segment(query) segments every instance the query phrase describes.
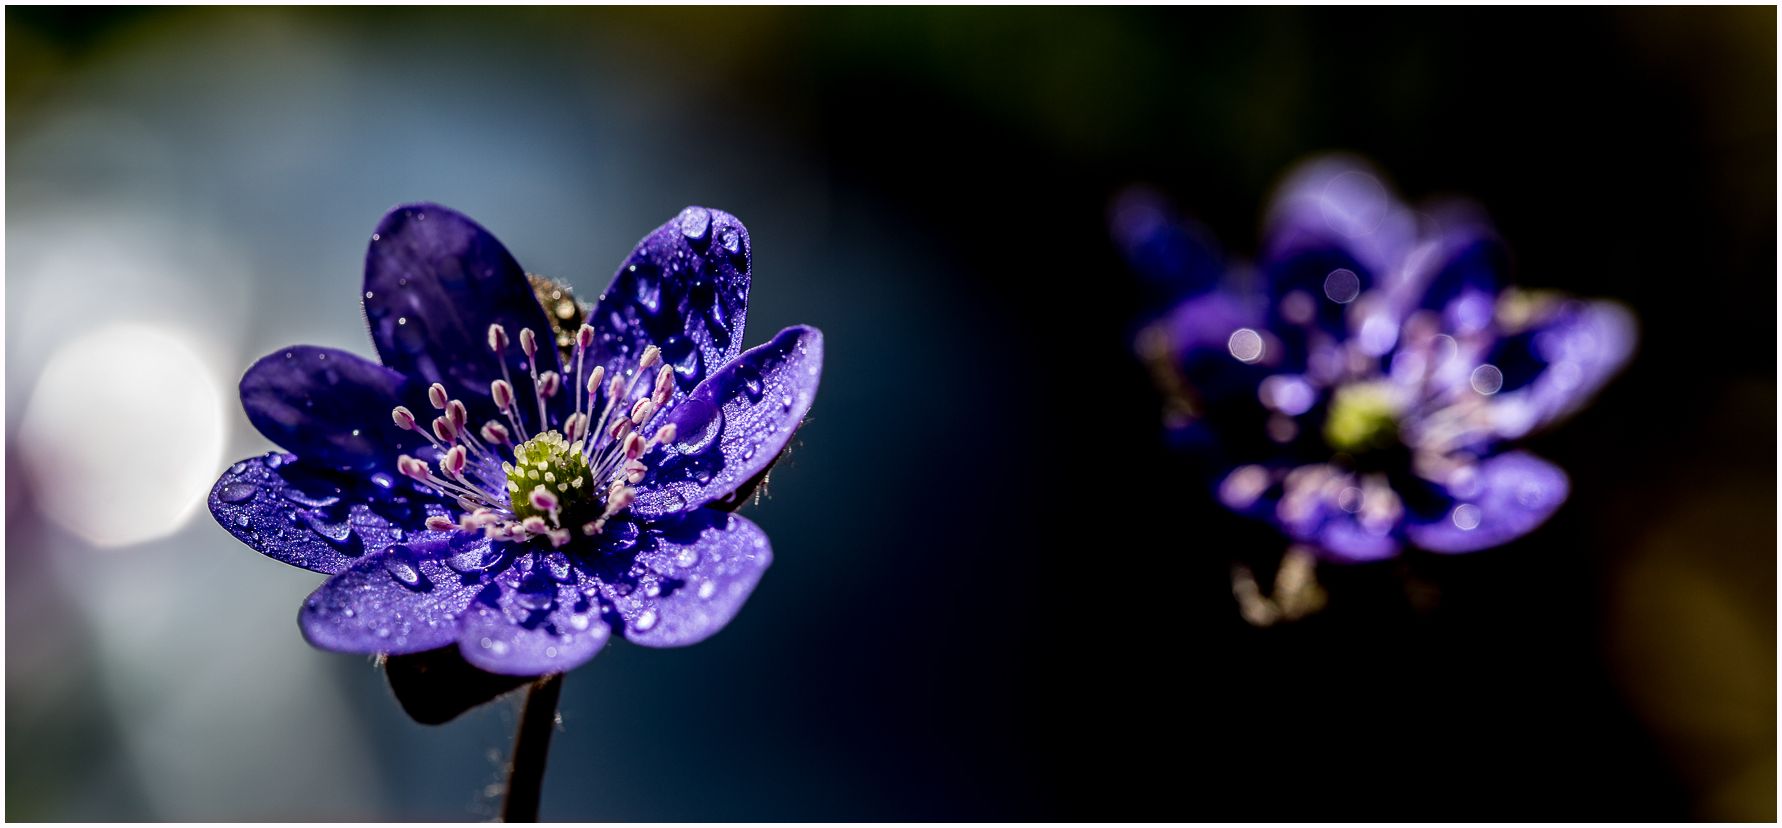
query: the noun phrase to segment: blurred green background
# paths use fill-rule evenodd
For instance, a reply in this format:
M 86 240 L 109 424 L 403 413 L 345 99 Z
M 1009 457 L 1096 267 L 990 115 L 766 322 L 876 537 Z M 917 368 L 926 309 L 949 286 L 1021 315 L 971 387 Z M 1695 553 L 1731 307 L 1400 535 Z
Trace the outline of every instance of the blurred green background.
M 370 661 L 308 649 L 291 622 L 318 577 L 259 558 L 215 527 L 199 501 L 224 463 L 269 448 L 240 413 L 234 381 L 263 352 L 301 341 L 371 353 L 356 303 L 365 236 L 391 204 L 434 199 L 491 228 L 526 266 L 596 295 L 634 240 L 690 203 L 724 208 L 748 223 L 756 252 L 750 343 L 800 321 L 825 329 L 829 362 L 813 416 L 753 518 L 774 538 L 776 563 L 741 616 L 717 638 L 680 652 L 616 645 L 569 678 L 542 807 L 545 819 L 1775 819 L 1775 9 L 796 9 L 8 9 L 6 16 L 7 818 L 12 820 L 489 818 L 516 710 L 503 700 L 438 729 L 407 722 Z M 1225 569 L 1238 548 L 1275 542 L 1213 509 L 1160 447 L 1157 397 L 1128 347 L 1147 300 L 1106 239 L 1110 196 L 1139 181 L 1168 193 L 1245 256 L 1274 180 L 1297 159 L 1334 148 L 1371 156 L 1410 197 L 1465 193 L 1487 205 L 1516 252 L 1524 283 L 1626 301 L 1642 317 L 1642 353 L 1594 407 L 1533 447 L 1573 474 L 1573 501 L 1535 536 L 1479 556 L 1326 572 L 1332 608 L 1292 629 L 1252 630 L 1237 620 Z M 1410 611 L 1405 576 L 1440 597 L 1433 612 Z

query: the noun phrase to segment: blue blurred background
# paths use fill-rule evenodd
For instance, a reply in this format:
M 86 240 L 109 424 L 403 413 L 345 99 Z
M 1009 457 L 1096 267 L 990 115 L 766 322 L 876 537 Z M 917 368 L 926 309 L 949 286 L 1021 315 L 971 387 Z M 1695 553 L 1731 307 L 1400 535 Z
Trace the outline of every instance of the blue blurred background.
M 516 709 L 503 699 L 440 728 L 408 722 L 371 661 L 307 648 L 292 619 L 319 577 L 257 557 L 214 526 L 199 500 L 224 464 L 270 448 L 241 415 L 233 385 L 253 358 L 293 342 L 372 352 L 356 307 L 365 236 L 393 203 L 438 200 L 478 218 L 530 269 L 596 295 L 634 240 L 690 203 L 724 208 L 747 222 L 756 248 L 749 342 L 801 321 L 825 329 L 829 363 L 812 417 L 752 518 L 772 535 L 777 561 L 738 620 L 713 640 L 680 652 L 616 645 L 568 679 L 542 807 L 545 819 L 1775 819 L 1775 10 L 363 10 L 8 9 L 6 16 L 6 816 L 9 820 L 489 818 Z M 1332 147 L 1370 155 L 1412 196 L 1469 193 L 1488 207 L 1516 251 L 1524 283 L 1625 301 L 1642 317 L 1642 354 L 1594 407 L 1534 447 L 1571 470 L 1574 500 L 1535 536 L 1483 555 L 1327 571 L 1332 608 L 1294 627 L 1255 631 L 1237 619 L 1227 575 L 1234 550 L 1276 542 L 1212 508 L 1160 446 L 1157 398 L 1128 345 L 1148 299 L 1105 237 L 1108 199 L 1135 181 L 1167 191 L 1239 253 L 1252 250 L 1263 201 L 1282 170 Z

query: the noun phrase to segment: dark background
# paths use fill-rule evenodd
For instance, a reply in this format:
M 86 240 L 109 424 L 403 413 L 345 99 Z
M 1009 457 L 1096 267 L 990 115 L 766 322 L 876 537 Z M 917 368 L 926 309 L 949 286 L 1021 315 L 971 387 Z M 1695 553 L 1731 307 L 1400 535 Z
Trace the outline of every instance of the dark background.
M 772 535 L 777 561 L 738 620 L 706 644 L 674 652 L 617 645 L 569 677 L 542 810 L 547 819 L 1591 820 L 1775 819 L 1776 18 L 1774 10 L 680 9 L 655 11 L 7 10 L 8 455 L 32 457 L 16 425 L 55 341 L 27 324 L 64 248 L 47 240 L 154 236 L 167 272 L 219 306 L 154 313 L 207 347 L 227 405 L 228 459 L 264 449 L 230 396 L 240 369 L 277 345 L 306 340 L 371 352 L 353 308 L 363 236 L 391 203 L 437 199 L 484 221 L 527 266 L 596 293 L 631 241 L 690 202 L 725 208 L 748 222 L 757 252 L 750 343 L 797 321 L 825 330 L 829 358 L 814 415 L 752 518 Z M 1643 326 L 1639 354 L 1593 406 L 1529 445 L 1572 475 L 1573 498 L 1544 529 L 1496 551 L 1319 571 L 1332 605 L 1303 623 L 1258 631 L 1240 621 L 1230 594 L 1230 561 L 1279 550 L 1279 538 L 1223 514 L 1161 446 L 1158 399 L 1129 345 L 1149 301 L 1106 237 L 1109 198 L 1141 181 L 1170 195 L 1240 257 L 1254 253 L 1263 203 L 1281 173 L 1307 155 L 1338 148 L 1373 158 L 1409 199 L 1464 193 L 1487 206 L 1514 250 L 1521 284 L 1623 301 Z M 514 710 L 504 701 L 438 729 L 407 723 L 365 661 L 306 649 L 288 620 L 316 577 L 253 557 L 201 514 L 134 548 L 103 550 L 37 515 L 49 484 L 7 467 L 7 818 L 486 817 Z M 191 252 L 199 237 L 226 246 L 229 268 Z M 268 695 L 225 689 L 235 676 L 260 676 Z

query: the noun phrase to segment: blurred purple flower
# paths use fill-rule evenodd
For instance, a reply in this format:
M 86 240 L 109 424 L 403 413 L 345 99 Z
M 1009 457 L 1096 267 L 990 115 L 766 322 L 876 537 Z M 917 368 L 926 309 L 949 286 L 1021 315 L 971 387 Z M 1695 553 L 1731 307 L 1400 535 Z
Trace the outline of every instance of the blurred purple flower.
M 1635 343 L 1634 319 L 1619 305 L 1504 287 L 1508 254 L 1478 210 L 1456 202 L 1413 213 L 1398 201 L 1364 161 L 1325 156 L 1290 173 L 1268 212 L 1263 252 L 1256 270 L 1209 266 L 1205 232 L 1147 192 L 1128 193 L 1114 206 L 1112 231 L 1134 267 L 1167 290 L 1174 306 L 1142 331 L 1138 346 L 1170 400 L 1166 420 L 1172 442 L 1212 459 L 1209 485 L 1228 509 L 1271 522 L 1324 560 L 1365 561 L 1392 557 L 1407 545 L 1444 553 L 1470 552 L 1506 543 L 1538 527 L 1565 501 L 1570 484 L 1561 469 L 1509 445 L 1577 410 L 1625 363 Z
M 558 286 L 528 275 L 488 231 L 448 208 L 422 203 L 393 210 L 379 224 L 368 251 L 362 304 L 382 365 L 343 351 L 311 346 L 285 348 L 254 363 L 240 383 L 249 421 L 285 450 L 233 464 L 216 483 L 209 500 L 213 515 L 231 533 L 266 556 L 331 576 L 299 610 L 301 632 L 317 648 L 354 653 L 409 654 L 456 644 L 466 661 L 488 672 L 519 676 L 563 672 L 595 656 L 614 630 L 645 646 L 680 646 L 711 636 L 735 615 L 772 559 L 767 537 L 756 525 L 723 509 L 767 472 L 808 410 L 818 386 L 824 343 L 815 328 L 793 326 L 752 350 L 741 349 L 750 277 L 750 238 L 735 216 L 692 206 L 644 238 L 578 327 L 584 310 Z

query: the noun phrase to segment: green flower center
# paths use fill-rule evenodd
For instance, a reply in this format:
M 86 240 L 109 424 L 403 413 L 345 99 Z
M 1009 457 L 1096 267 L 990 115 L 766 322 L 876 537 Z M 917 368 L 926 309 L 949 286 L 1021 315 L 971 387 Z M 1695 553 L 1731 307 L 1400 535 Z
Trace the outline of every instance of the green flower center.
M 1357 453 L 1390 445 L 1398 436 L 1399 405 L 1386 383 L 1352 383 L 1339 387 L 1334 393 L 1324 428 L 1325 439 L 1332 448 L 1349 453 Z
M 599 499 L 591 479 L 590 470 L 579 443 L 571 444 L 557 431 L 551 429 L 515 447 L 515 461 L 503 464 L 513 514 L 520 520 L 536 515 L 568 526 L 570 519 L 557 520 L 558 516 L 599 515 Z M 557 503 L 554 516 L 551 509 L 541 508 L 535 503 L 534 492 L 541 488 Z

